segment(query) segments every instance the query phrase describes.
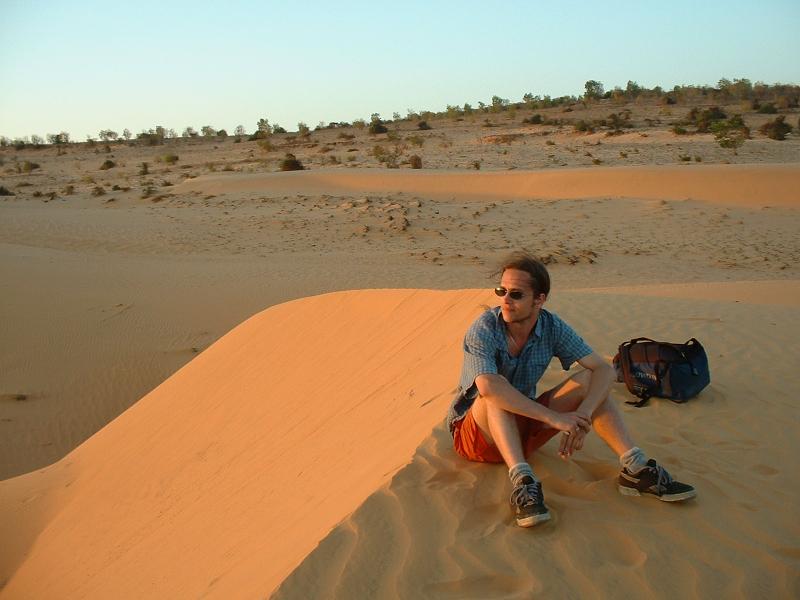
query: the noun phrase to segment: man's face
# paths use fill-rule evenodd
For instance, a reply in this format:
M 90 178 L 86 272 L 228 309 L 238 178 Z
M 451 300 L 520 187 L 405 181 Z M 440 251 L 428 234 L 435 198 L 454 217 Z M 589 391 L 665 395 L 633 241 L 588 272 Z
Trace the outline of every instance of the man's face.
M 506 323 L 520 322 L 537 317 L 545 298 L 542 294 L 535 298 L 533 292 L 530 274 L 524 271 L 513 269 L 507 269 L 502 274 L 500 285 L 510 291 L 518 291 L 524 294 L 520 300 L 513 300 L 508 293 L 499 301 L 503 318 Z

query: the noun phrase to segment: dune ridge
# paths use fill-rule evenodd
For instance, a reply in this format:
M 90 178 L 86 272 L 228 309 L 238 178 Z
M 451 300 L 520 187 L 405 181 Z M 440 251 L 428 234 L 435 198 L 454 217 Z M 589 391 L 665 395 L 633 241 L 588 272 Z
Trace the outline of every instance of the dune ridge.
M 269 191 L 275 193 L 337 194 L 355 190 L 365 193 L 383 193 L 387 190 L 423 195 L 427 197 L 564 199 L 613 197 L 647 199 L 691 199 L 730 205 L 752 206 L 757 204 L 786 207 L 800 205 L 800 164 L 752 164 L 748 165 L 716 165 L 609 167 L 602 169 L 572 168 L 531 171 L 457 172 L 439 170 L 411 171 L 359 169 L 257 174 L 203 175 L 175 186 L 174 193 L 197 192 L 211 194 Z
M 800 388 L 791 353 L 784 351 L 799 334 L 797 299 L 769 305 L 625 294 L 616 296 L 578 291 L 560 292 L 549 306 L 576 326 L 599 353 L 610 355 L 619 341 L 642 334 L 669 339 L 701 338 L 712 357 L 712 386 L 695 401 L 679 406 L 663 400 L 644 410 L 624 408 L 632 426 L 653 454 L 700 488 L 700 500 L 680 507 L 622 499 L 613 488 L 614 458 L 594 437 L 585 453 L 565 466 L 547 446 L 534 462 L 555 515 L 554 523 L 538 531 L 520 531 L 511 525 L 503 469 L 463 463 L 450 450 L 441 422 L 460 368 L 460 342 L 466 326 L 492 299 L 488 291 L 365 290 L 319 295 L 269 308 L 238 326 L 61 461 L 42 471 L 0 482 L 5 534 L 20 539 L 23 516 L 38 512 L 38 538 L 28 522 L 25 555 L 3 556 L 4 597 L 265 597 L 355 597 L 363 593 L 394 597 L 524 597 L 536 591 L 574 595 L 647 590 L 648 595 L 702 597 L 719 589 L 739 597 L 767 592 L 786 598 L 798 590 L 798 487 L 782 470 L 799 452 L 795 398 Z M 541 385 L 553 385 L 565 375 L 552 364 Z M 618 402 L 626 393 L 617 385 L 613 395 Z

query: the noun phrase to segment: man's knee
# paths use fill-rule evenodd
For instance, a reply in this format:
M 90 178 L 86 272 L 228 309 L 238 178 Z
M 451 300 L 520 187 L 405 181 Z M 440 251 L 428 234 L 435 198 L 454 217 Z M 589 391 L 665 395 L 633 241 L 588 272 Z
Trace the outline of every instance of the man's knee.
M 591 379 L 591 371 L 584 369 L 569 378 L 556 388 L 555 392 L 550 400 L 550 407 L 558 412 L 569 412 L 577 409 L 580 404 L 587 396 Z

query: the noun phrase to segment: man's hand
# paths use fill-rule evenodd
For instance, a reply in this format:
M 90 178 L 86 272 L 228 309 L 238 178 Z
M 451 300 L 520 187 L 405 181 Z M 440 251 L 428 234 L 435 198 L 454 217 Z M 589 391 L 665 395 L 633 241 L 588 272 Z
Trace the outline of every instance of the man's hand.
M 555 413 L 555 415 L 551 420 L 550 426 L 561 431 L 559 453 L 562 458 L 567 459 L 575 452 L 582 449 L 586 435 L 588 434 L 591 428 L 591 419 L 587 416 L 579 412 L 572 412 L 568 413 Z
M 589 433 L 581 428 L 574 434 L 567 435 L 567 432 L 562 433 L 560 442 L 559 455 L 565 459 L 569 459 L 573 453 L 583 448 L 585 438 Z
M 591 419 L 584 414 L 577 412 L 560 413 L 553 411 L 548 423 L 551 427 L 560 431 L 573 435 L 582 430 L 584 434 L 589 432 L 591 428 Z

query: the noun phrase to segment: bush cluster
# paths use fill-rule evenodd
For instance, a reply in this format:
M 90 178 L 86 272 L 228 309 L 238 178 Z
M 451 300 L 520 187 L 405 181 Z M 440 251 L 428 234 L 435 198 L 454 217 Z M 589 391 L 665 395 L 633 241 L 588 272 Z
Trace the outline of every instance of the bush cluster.
M 368 132 L 371 134 L 380 134 L 388 132 L 388 128 L 379 120 L 375 120 L 369 125 Z
M 727 115 L 716 105 L 704 110 L 697 107 L 692 108 L 687 116 L 687 124 L 694 125 L 698 133 L 708 133 L 711 129 L 712 123 L 726 119 Z
M 762 125 L 759 131 L 771 139 L 780 141 L 785 140 L 785 136 L 793 130 L 792 126 L 785 122 L 785 116 L 777 116 L 779 117 Z
M 289 171 L 304 170 L 304 167 L 298 159 L 292 153 L 287 153 L 284 158 L 279 164 L 280 171 Z
M 100 167 L 100 170 L 108 170 L 117 166 L 115 162 L 111 160 L 105 160 Z

